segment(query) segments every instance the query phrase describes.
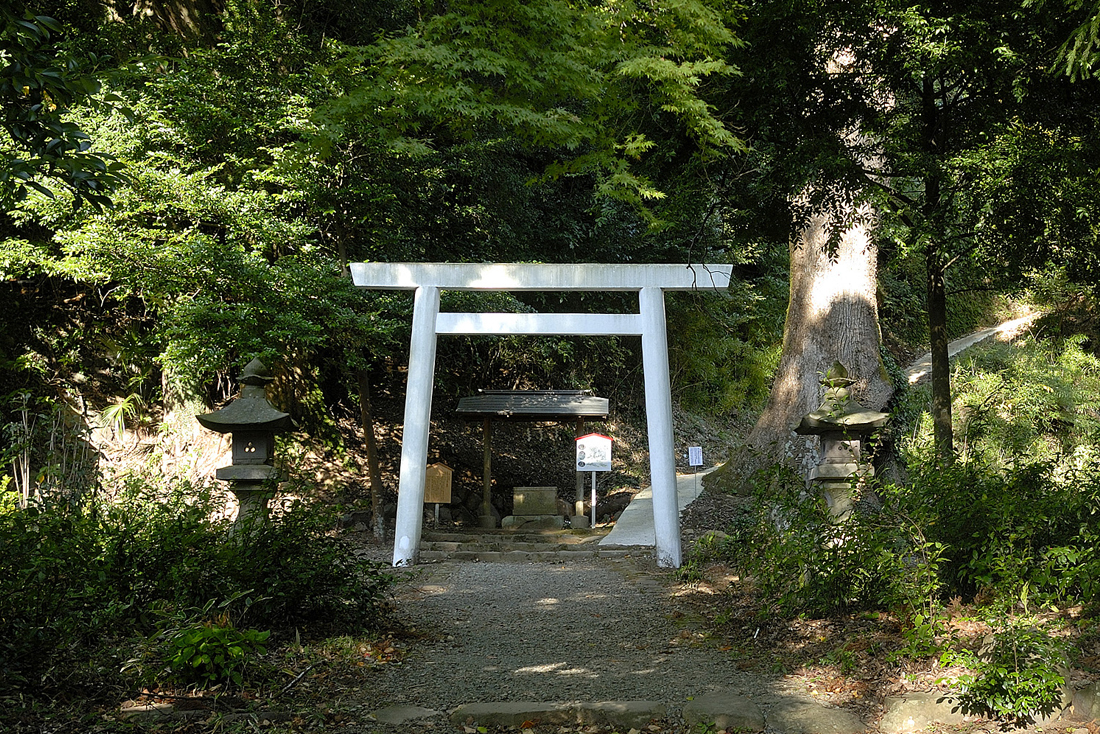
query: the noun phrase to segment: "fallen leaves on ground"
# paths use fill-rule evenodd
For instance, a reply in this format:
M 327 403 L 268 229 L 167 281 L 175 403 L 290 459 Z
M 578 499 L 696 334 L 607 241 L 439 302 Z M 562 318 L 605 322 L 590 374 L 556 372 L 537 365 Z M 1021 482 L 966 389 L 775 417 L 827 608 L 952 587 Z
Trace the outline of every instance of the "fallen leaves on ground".
M 720 564 L 703 570 L 702 578 L 682 585 L 672 596 L 679 609 L 671 618 L 683 627 L 680 638 L 698 639 L 700 634 L 718 650 L 727 653 L 738 669 L 781 676 L 791 688 L 822 702 L 852 710 L 866 722 L 874 722 L 881 715 L 884 698 L 912 691 L 950 690 L 949 681 L 966 671 L 961 668 L 942 668 L 938 652 L 922 657 L 905 654 L 910 621 L 896 614 L 880 612 L 840 613 L 824 618 L 796 617 L 791 620 L 768 611 L 750 586 Z M 935 645 L 949 644 L 977 649 L 992 631 L 975 607 L 955 599 L 941 612 L 942 626 Z M 1100 678 L 1100 638 L 1075 665 L 1075 685 Z M 963 731 L 1000 732 L 999 722 L 983 721 L 961 727 Z M 1074 610 L 1065 610 L 1064 617 L 1074 618 Z

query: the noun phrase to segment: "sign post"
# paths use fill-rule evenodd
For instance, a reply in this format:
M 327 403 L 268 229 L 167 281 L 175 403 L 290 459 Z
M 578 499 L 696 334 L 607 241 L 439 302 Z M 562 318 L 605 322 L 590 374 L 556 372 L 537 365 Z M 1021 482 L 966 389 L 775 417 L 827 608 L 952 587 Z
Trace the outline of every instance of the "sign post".
M 694 492 L 694 499 L 698 499 L 698 467 L 703 465 L 702 448 L 697 446 L 688 447 L 688 463 L 693 468 Z
M 576 470 L 591 472 L 592 479 L 591 498 L 591 528 L 596 526 L 596 494 L 597 472 L 604 471 L 612 471 L 611 458 L 612 438 L 599 434 L 587 434 L 576 439 Z
M 442 463 L 435 463 L 428 466 L 425 473 L 425 504 L 435 504 L 435 520 L 437 529 L 439 525 L 439 512 L 440 504 L 449 504 L 451 500 L 451 492 L 453 469 Z

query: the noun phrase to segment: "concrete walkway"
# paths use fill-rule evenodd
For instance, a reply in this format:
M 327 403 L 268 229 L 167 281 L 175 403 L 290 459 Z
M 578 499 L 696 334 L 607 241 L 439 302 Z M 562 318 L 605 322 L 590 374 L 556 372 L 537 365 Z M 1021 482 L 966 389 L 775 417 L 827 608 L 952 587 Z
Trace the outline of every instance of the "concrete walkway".
M 949 358 L 953 358 L 961 352 L 983 341 L 995 336 L 1005 339 L 1011 339 L 1042 315 L 1039 311 L 1003 323 L 997 326 L 986 328 L 952 341 L 948 345 Z M 924 355 L 905 370 L 910 385 L 914 385 L 930 375 L 931 368 L 931 352 Z
M 643 546 L 655 546 L 652 488 L 647 486 L 637 494 L 619 517 L 610 533 L 600 541 L 600 545 Z M 678 474 L 676 483 L 678 508 L 681 512 L 702 493 L 702 478 L 716 467 L 693 474 Z

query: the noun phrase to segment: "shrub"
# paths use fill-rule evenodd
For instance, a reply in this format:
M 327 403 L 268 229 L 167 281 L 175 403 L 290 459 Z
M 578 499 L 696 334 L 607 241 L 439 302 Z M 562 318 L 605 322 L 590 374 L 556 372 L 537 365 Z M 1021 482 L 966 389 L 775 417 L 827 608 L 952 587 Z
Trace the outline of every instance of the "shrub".
M 178 682 L 205 686 L 213 684 L 233 684 L 239 686 L 243 683 L 243 672 L 252 657 L 267 653 L 263 643 L 270 637 L 270 631 L 239 630 L 231 625 L 222 625 L 207 621 L 189 626 L 176 632 L 168 641 L 168 669 Z
M 755 517 L 749 523 L 730 529 L 738 541 L 727 546 L 735 551 L 731 562 L 785 613 L 825 613 L 856 608 L 905 606 L 914 609 L 926 608 L 935 597 L 940 583 L 937 572 L 943 549 L 924 535 L 921 527 L 895 504 L 865 503 L 844 522 L 838 523 L 829 513 L 822 499 L 808 495 L 801 480 L 791 475 L 779 481 L 765 478 L 767 474 L 785 475 L 788 470 L 774 469 L 759 477 Z M 853 487 L 853 492 L 870 492 L 865 488 Z
M 344 541 L 330 536 L 328 531 L 334 524 L 334 517 L 320 508 L 298 500 L 264 524 L 259 524 L 229 535 L 220 546 L 218 559 L 220 598 L 254 589 L 260 596 L 249 608 L 247 619 L 251 624 L 282 629 L 308 624 L 338 627 L 346 632 L 365 630 L 377 626 L 381 621 L 383 604 L 394 577 L 381 566 L 358 558 Z
M 66 639 L 77 638 L 89 626 L 89 605 L 105 603 L 98 595 L 100 588 L 98 574 L 85 571 L 86 559 L 95 557 L 94 543 L 84 530 L 81 516 L 62 509 L 50 513 L 36 506 L 23 511 L 0 515 L 0 671 L 2 679 L 16 685 L 34 681 Z
M 391 576 L 376 565 L 359 560 L 352 550 L 325 532 L 331 524 L 323 511 L 298 502 L 277 513 L 268 524 L 232 532 L 227 522 L 213 514 L 220 504 L 209 489 L 176 482 L 164 487 L 131 477 L 123 482 L 115 500 L 100 498 L 79 507 L 34 507 L 0 516 L 0 670 L 9 684 L 22 685 L 39 679 L 65 649 L 71 654 L 90 649 L 107 637 L 152 634 L 165 615 L 227 602 L 255 590 L 256 597 L 235 622 L 266 629 L 290 629 L 295 626 L 340 625 L 342 629 L 363 630 L 380 625 Z
M 990 597 L 1014 604 L 1026 587 L 1028 593 L 1050 600 L 1066 601 L 1092 594 L 1100 580 L 1097 554 L 1092 541 L 1100 528 L 1100 466 L 1092 465 L 1065 471 L 1046 461 L 1029 463 L 1017 456 L 1011 468 L 999 469 L 977 460 L 945 468 L 915 467 L 910 487 L 896 488 L 897 499 L 919 517 L 929 536 L 946 549 L 941 573 L 947 593 L 968 598 L 983 590 Z
M 1040 460 L 1064 466 L 1074 458 L 1088 458 L 1095 455 L 1095 438 L 1100 432 L 1100 360 L 1085 351 L 1083 336 L 1045 342 L 1026 340 L 1013 344 L 993 343 L 970 350 L 958 360 L 952 375 L 953 410 L 957 448 L 963 461 L 976 461 L 999 469 L 1008 467 L 1019 458 L 1026 458 L 1029 463 Z M 925 464 L 932 460 L 931 419 L 926 419 L 906 447 L 907 458 L 911 464 Z
M 980 651 L 945 652 L 943 663 L 962 664 L 976 672 L 960 677 L 957 682 L 961 707 L 965 713 L 1009 717 L 1019 724 L 1029 722 L 1033 716 L 1047 716 L 1060 709 L 1066 679 L 1065 675 L 1066 661 L 1062 644 L 1034 625 L 1032 620 L 1024 619 L 1004 625 Z
M 773 484 L 759 496 L 753 521 L 731 531 L 737 541 L 727 544 L 734 564 L 787 613 L 822 613 L 863 607 L 902 608 L 929 620 L 939 599 L 950 597 L 972 598 L 979 593 L 1008 607 L 1024 600 L 1069 604 L 1093 598 L 1100 586 L 1100 463 L 1067 470 L 1044 462 L 1027 463 L 1016 457 L 1013 468 L 999 469 L 974 461 L 946 467 L 912 466 L 909 485 L 883 485 L 874 489 L 875 502 L 863 502 L 847 521 L 836 523 L 820 499 L 807 495 L 800 482 Z
M 1098 430 L 1096 394 L 1100 393 L 1100 361 L 1082 350 L 1079 338 L 1057 343 L 996 344 L 975 351 L 956 367 L 956 408 L 962 452 L 958 462 L 945 468 L 933 459 L 928 421 L 902 451 L 910 469 L 908 483 L 874 488 L 878 503 L 868 503 L 846 523 L 831 523 L 820 501 L 808 496 L 799 477 L 780 482 L 761 475 L 757 521 L 742 530 L 742 570 L 789 611 L 822 612 L 854 607 L 902 605 L 928 622 L 937 599 L 946 596 L 974 597 L 979 591 L 1007 606 L 1026 598 L 1071 604 L 1092 598 L 1100 588 L 1100 465 L 1092 446 Z

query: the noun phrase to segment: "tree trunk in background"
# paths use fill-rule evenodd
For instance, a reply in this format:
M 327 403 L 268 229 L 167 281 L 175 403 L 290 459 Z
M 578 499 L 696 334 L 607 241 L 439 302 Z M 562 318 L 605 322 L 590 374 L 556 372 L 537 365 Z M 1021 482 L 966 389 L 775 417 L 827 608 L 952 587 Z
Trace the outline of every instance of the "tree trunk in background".
M 805 414 L 819 407 L 822 394 L 820 379 L 836 360 L 842 363 L 856 382 L 852 389 L 853 397 L 867 407 L 881 410 L 894 392 L 881 360 L 876 294 L 877 284 L 877 249 L 871 236 L 870 209 L 859 210 L 856 223 L 844 230 L 834 254 L 827 246 L 832 218 L 827 214 L 816 214 L 790 246 L 790 297 L 784 332 L 782 355 L 766 407 L 745 442 L 757 453 L 749 470 L 775 463 L 791 465 L 805 477 L 816 462 L 816 438 L 798 436 L 792 431 Z
M 954 460 L 950 372 L 947 327 L 946 287 L 945 283 L 946 257 L 939 244 L 944 233 L 939 226 L 926 246 L 925 255 L 927 290 L 927 302 L 931 364 L 932 413 L 935 453 L 937 460 L 944 465 L 950 465 Z M 923 145 L 925 152 L 931 156 L 941 155 L 945 148 L 946 125 L 943 116 L 942 107 L 946 101 L 939 86 L 927 79 L 922 89 L 922 113 Z M 927 222 L 944 223 L 941 199 L 943 188 L 941 178 L 933 168 L 924 180 L 924 218 Z
M 105 4 L 118 20 L 125 22 L 128 17 L 150 18 L 163 30 L 185 38 L 190 37 L 213 38 L 222 27 L 221 15 L 225 8 L 224 0 L 113 0 Z
M 930 245 L 926 257 L 928 314 L 931 362 L 930 377 L 932 393 L 932 412 L 935 453 L 937 460 L 946 466 L 954 462 L 952 411 L 949 352 L 948 345 L 945 274 L 940 253 Z
M 357 373 L 358 385 L 361 407 L 361 422 L 366 447 L 371 499 L 372 517 L 372 529 L 375 536 L 380 540 L 384 539 L 385 531 L 381 494 L 382 484 L 373 419 L 370 401 L 369 376 L 366 370 L 360 369 Z

